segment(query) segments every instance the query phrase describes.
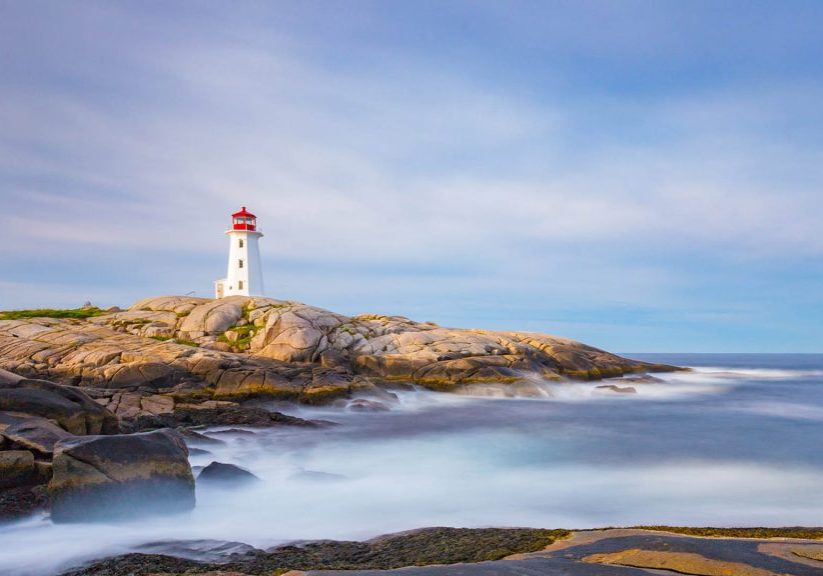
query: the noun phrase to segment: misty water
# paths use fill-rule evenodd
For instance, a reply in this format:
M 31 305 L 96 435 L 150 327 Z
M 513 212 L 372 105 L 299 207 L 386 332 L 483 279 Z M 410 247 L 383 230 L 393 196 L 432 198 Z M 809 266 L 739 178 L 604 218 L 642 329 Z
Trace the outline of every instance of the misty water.
M 276 407 L 297 416 L 335 421 L 339 425 L 315 430 L 291 427 L 245 433 L 213 434 L 225 444 L 198 446 L 210 453 L 191 455 L 195 467 L 217 460 L 246 467 L 263 480 L 256 485 L 232 490 L 198 489 L 196 510 L 187 514 L 126 523 L 53 525 L 44 514 L 0 527 L 0 574 L 49 574 L 94 558 L 135 550 L 175 552 L 197 556 L 199 544 L 168 546 L 168 541 L 213 540 L 240 542 L 263 548 L 294 540 L 319 539 L 363 539 L 390 532 L 428 526 L 515 526 L 578 528 L 648 524 L 735 526 L 822 525 L 823 515 L 823 355 L 633 355 L 640 358 L 694 367 L 693 372 L 658 375 L 660 382 L 634 384 L 637 394 L 620 394 L 596 388 L 600 383 L 550 383 L 540 398 L 473 397 L 422 391 L 399 391 L 388 412 L 352 412 L 337 408 Z

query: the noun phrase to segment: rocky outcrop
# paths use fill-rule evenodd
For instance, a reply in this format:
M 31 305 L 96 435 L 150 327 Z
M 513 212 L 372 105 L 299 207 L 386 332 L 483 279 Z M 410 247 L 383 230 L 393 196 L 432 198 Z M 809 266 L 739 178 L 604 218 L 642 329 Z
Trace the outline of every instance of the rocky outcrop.
M 179 512 L 193 508 L 195 501 L 193 476 L 188 460 L 188 452 L 182 437 L 172 430 L 165 429 L 151 432 L 123 435 L 77 437 L 56 443 L 53 464 L 53 476 L 48 487 L 52 503 L 52 517 L 55 522 L 83 521 Z
M 172 413 L 176 403 L 267 396 L 310 403 L 321 402 L 388 381 L 405 381 L 440 390 L 453 390 L 467 384 L 490 382 L 517 382 L 527 375 L 553 379 L 567 378 L 596 379 L 630 373 L 672 369 L 623 358 L 562 337 L 534 333 L 446 328 L 397 316 L 364 315 L 351 317 L 296 302 L 237 296 L 218 300 L 171 296 L 143 299 L 127 310 L 81 320 L 55 319 L 0 320 L 0 367 L 27 376 L 49 378 L 94 389 L 93 397 L 124 418 Z
M 52 477 L 52 456 L 58 443 L 88 433 L 118 433 L 118 422 L 116 416 L 78 389 L 40 380 L 30 380 L 0 369 L 0 518 L 19 516 L 45 507 L 47 503 L 44 484 Z

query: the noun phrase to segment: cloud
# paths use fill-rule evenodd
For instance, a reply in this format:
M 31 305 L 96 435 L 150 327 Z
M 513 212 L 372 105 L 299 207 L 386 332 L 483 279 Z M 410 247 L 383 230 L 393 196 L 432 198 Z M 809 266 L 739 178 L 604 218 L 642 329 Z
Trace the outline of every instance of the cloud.
M 424 312 L 431 301 L 465 302 L 474 293 L 480 309 L 507 293 L 522 299 L 520 317 L 548 300 L 570 310 L 591 309 L 594 302 L 652 309 L 717 309 L 735 301 L 724 295 L 748 277 L 791 261 L 818 270 L 823 247 L 817 224 L 823 207 L 820 139 L 819 77 L 730 76 L 721 81 L 688 75 L 704 53 L 663 31 L 676 29 L 676 14 L 655 8 L 652 23 L 637 26 L 598 4 L 603 33 L 581 37 L 584 19 L 564 30 L 571 8 L 560 9 L 553 19 L 501 14 L 488 6 L 471 13 L 454 38 L 433 30 L 428 43 L 416 42 L 411 21 L 369 3 L 339 17 L 289 5 L 276 19 L 264 4 L 236 12 L 215 8 L 196 13 L 176 6 L 174 19 L 142 7 L 87 3 L 69 13 L 10 18 L 0 91 L 0 257 L 20 278 L 37 262 L 78 262 L 92 252 L 126 285 L 137 281 L 128 266 L 177 286 L 163 266 L 176 259 L 181 280 L 209 274 L 193 267 L 214 259 L 216 278 L 222 266 L 227 215 L 243 204 L 259 214 L 265 234 L 264 257 L 283 276 L 266 282 L 338 303 L 333 285 L 357 291 L 358 275 L 370 275 L 371 287 L 359 289 L 372 298 L 389 289 L 402 292 L 409 307 Z M 723 302 L 683 294 L 705 284 L 712 274 Z M 667 54 L 674 54 L 672 88 L 659 79 Z M 742 263 L 751 267 L 746 274 L 714 273 Z M 660 33 L 638 40 L 638 30 L 659 27 Z M 79 26 L 55 26 L 60 17 Z M 366 296 L 351 305 L 366 309 Z

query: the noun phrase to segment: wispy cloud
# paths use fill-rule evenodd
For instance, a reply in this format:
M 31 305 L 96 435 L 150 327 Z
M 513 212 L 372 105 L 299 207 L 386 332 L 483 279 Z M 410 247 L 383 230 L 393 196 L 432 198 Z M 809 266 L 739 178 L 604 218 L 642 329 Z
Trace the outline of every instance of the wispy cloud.
M 249 205 L 262 219 L 268 274 L 280 277 L 267 282 L 336 304 L 335 286 L 358 284 L 340 269 L 371 270 L 371 283 L 401 292 L 409 307 L 419 311 L 438 298 L 459 307 L 459 294 L 474 291 L 491 306 L 505 291 L 537 309 L 549 298 L 566 312 L 601 302 L 689 310 L 682 295 L 707 280 L 698 263 L 710 260 L 713 268 L 751 262 L 749 275 L 768 274 L 788 261 L 820 271 L 823 242 L 818 222 L 823 209 L 823 145 L 819 134 L 822 78 L 803 71 L 775 81 L 770 51 L 756 48 L 768 73 L 735 75 L 688 77 L 705 55 L 673 32 L 680 10 L 645 4 L 619 11 L 597 2 L 593 11 L 612 27 L 596 34 L 568 24 L 583 12 L 565 5 L 550 17 L 537 5 L 507 14 L 488 4 L 477 10 L 455 3 L 470 18 L 451 40 L 433 30 L 430 44 L 415 41 L 400 14 L 388 14 L 379 4 L 357 3 L 354 13 L 331 18 L 326 8 L 286 3 L 279 19 L 264 5 L 250 4 L 235 12 L 212 7 L 196 15 L 181 5 L 171 8 L 174 18 L 148 7 L 87 3 L 72 10 L 12 7 L 2 46 L 13 48 L 0 63 L 8 71 L 0 85 L 0 257 L 24 277 L 32 259 L 78 261 L 91 251 L 110 269 L 105 286 L 134 282 L 120 267 L 139 260 L 144 274 L 155 275 L 164 265 L 140 253 L 178 258 L 187 278 L 197 275 L 204 292 L 222 267 L 225 215 L 239 204 Z M 654 48 L 672 55 L 674 89 L 661 82 L 661 56 Z M 413 272 L 437 266 L 467 274 L 439 279 Z M 363 309 L 378 296 L 368 290 L 351 305 Z M 609 73 L 619 58 L 631 85 Z M 695 34 L 709 22 L 691 17 L 684 26 Z M 714 307 L 733 304 L 721 286 Z M 713 281 L 739 287 L 740 277 L 713 277 Z M 629 18 L 635 10 L 645 10 L 651 20 Z M 660 33 L 641 36 L 649 20 Z M 31 302 L 11 291 L 2 300 Z M 305 263 L 313 263 L 328 274 L 307 272 Z M 49 45 L 36 33 L 51 30 Z M 414 288 L 403 268 L 420 280 Z M 191 268 L 211 260 L 214 269 Z M 568 65 L 577 61 L 590 75 Z M 702 296 L 694 311 L 708 307 Z

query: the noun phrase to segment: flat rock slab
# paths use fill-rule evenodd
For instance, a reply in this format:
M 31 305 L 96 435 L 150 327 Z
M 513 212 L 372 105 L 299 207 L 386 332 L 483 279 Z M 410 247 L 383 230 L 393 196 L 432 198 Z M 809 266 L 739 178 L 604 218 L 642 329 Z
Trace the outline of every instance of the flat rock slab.
M 562 559 L 530 558 L 515 561 L 504 560 L 471 564 L 461 564 L 407 567 L 390 570 L 308 571 L 303 574 L 310 576 L 387 576 L 391 575 L 402 576 L 649 576 L 649 572 L 641 569 L 614 566 L 583 564 Z M 297 576 L 298 571 L 291 576 Z
M 820 576 L 823 572 L 823 562 L 816 562 L 813 557 L 823 546 L 820 542 L 792 540 L 781 541 L 754 539 L 692 537 L 641 530 L 605 530 L 574 533 L 572 538 L 558 541 L 544 551 L 513 556 L 509 559 L 483 563 L 410 567 L 387 570 L 318 570 L 304 572 L 309 576 L 516 576 L 648 576 L 652 574 L 693 574 L 697 576 L 765 576 L 776 575 L 799 576 Z M 763 551 L 775 546 L 785 549 L 786 554 L 779 555 Z M 795 549 L 812 553 L 792 559 L 792 553 Z M 649 569 L 616 562 L 641 563 Z

